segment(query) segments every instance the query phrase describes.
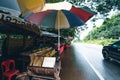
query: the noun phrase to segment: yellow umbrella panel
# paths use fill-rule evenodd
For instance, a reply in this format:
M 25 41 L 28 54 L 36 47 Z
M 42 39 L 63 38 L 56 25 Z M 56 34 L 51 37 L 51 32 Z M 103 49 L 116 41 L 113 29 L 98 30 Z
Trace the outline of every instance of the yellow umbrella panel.
M 18 3 L 22 13 L 22 16 L 26 15 L 26 14 L 34 12 L 33 13 L 39 12 L 43 9 L 45 2 L 45 0 L 17 0 Z

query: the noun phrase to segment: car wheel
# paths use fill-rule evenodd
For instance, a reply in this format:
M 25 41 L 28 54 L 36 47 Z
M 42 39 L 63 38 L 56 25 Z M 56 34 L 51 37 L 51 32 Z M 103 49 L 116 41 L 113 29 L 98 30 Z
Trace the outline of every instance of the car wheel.
M 109 54 L 108 51 L 104 50 L 102 53 L 105 60 L 110 60 Z

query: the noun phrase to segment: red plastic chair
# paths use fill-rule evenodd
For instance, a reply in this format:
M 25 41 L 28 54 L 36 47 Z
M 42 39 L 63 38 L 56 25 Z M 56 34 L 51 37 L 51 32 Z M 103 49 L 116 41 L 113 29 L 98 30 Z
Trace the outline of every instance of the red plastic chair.
M 59 54 L 60 53 L 61 54 L 64 50 L 64 45 L 60 46 Z
M 6 60 L 8 61 L 3 61 L 1 65 L 2 71 L 2 80 L 5 80 L 3 79 L 7 78 L 7 80 L 12 80 L 12 77 L 16 75 L 18 72 L 19 74 L 19 70 L 16 70 L 15 65 L 15 61 L 13 60 Z

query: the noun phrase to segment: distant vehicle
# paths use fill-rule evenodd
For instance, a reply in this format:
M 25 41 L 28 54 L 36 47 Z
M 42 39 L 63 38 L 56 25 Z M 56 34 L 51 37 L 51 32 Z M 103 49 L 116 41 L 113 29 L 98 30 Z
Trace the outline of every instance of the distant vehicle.
M 118 41 L 117 41 L 113 43 L 108 45 L 109 46 L 104 46 L 102 50 L 102 53 L 105 60 L 110 60 L 111 58 L 116 60 L 119 61 L 120 61 L 120 40 Z

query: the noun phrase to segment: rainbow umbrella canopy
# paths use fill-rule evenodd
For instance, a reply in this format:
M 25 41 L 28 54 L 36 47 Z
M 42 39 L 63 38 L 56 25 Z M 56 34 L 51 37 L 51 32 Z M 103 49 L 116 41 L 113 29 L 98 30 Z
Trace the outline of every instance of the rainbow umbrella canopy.
M 71 28 L 81 26 L 93 16 L 94 14 L 90 12 L 83 10 L 83 9 L 72 6 L 70 10 L 49 10 L 36 13 L 32 14 L 28 16 L 26 16 L 24 17 L 26 21 L 33 23 L 39 26 L 41 27 L 39 28 L 57 28 L 55 29 L 61 28 L 59 29 L 66 28 Z
M 53 28 L 58 29 L 58 35 L 60 35 L 60 29 L 67 28 L 71 28 L 78 27 L 84 25 L 86 21 L 88 21 L 93 15 L 94 17 L 94 13 L 91 12 L 93 11 L 88 11 L 81 8 L 78 8 L 72 5 L 69 7 L 70 6 L 62 3 L 67 3 L 65 2 L 61 3 L 55 3 L 55 5 L 50 5 L 52 4 L 48 5 L 46 3 L 45 7 L 44 7 L 42 12 L 35 13 L 26 15 L 25 17 L 24 15 L 24 19 L 29 22 L 33 23 L 37 25 L 42 29 L 43 28 Z M 60 39 L 58 36 L 58 51 L 60 48 Z

